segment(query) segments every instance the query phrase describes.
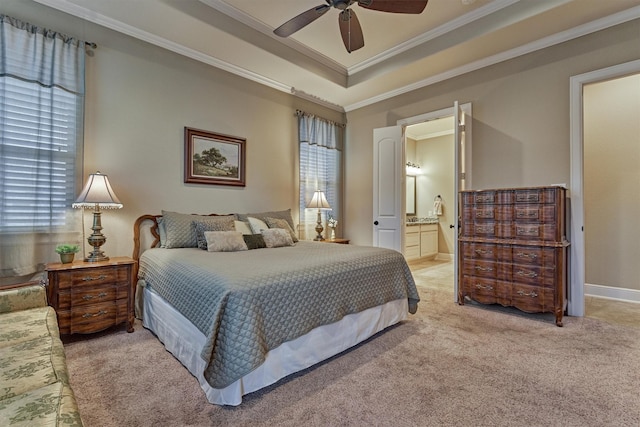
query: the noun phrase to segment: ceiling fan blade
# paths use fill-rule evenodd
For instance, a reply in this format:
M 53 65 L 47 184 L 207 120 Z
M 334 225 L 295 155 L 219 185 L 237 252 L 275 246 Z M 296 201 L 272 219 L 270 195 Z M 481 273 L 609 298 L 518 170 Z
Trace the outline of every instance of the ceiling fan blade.
M 361 48 L 364 46 L 364 39 L 362 29 L 354 10 L 346 9 L 339 14 L 339 26 L 344 45 L 349 53 Z
M 423 12 L 429 0 L 358 0 L 358 5 L 367 9 L 385 12 L 412 14 L 419 14 Z
M 275 34 L 282 37 L 287 37 L 311 23 L 326 13 L 332 7 L 328 5 L 320 5 L 296 16 L 283 24 L 274 30 Z

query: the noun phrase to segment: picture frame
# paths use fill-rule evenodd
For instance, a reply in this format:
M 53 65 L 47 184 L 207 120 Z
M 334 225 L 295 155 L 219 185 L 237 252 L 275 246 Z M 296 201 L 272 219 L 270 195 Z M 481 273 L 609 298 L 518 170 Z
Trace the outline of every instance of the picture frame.
M 184 183 L 190 183 L 216 185 L 245 186 L 246 166 L 246 139 L 193 128 L 185 127 L 184 132 L 185 151 L 184 158 Z

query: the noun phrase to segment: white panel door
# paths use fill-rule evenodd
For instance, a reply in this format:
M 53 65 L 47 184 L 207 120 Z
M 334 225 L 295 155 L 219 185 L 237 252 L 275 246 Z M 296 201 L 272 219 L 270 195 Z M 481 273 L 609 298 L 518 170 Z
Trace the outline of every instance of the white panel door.
M 383 128 L 374 129 L 373 140 L 373 245 L 396 250 L 402 253 L 404 222 L 404 208 L 403 203 L 405 195 L 404 168 L 404 161 L 403 154 L 404 144 L 401 125 Z

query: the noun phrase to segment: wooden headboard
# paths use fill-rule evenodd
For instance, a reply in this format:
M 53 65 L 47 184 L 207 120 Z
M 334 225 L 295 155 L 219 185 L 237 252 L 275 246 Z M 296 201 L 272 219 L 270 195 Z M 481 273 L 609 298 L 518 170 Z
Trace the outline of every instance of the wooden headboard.
M 134 224 L 134 244 L 132 258 L 137 261 L 139 261 L 140 255 L 147 249 L 157 247 L 160 243 L 160 238 L 157 219 L 162 217 L 162 215 L 150 215 L 148 214 L 138 217 Z

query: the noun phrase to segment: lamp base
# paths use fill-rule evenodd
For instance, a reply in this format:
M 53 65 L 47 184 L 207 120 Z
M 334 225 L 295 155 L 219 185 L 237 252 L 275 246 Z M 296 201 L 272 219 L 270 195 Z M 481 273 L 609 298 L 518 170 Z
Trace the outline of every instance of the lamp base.
M 96 262 L 105 261 L 109 260 L 109 257 L 104 255 L 104 253 L 100 251 L 97 253 L 94 252 L 96 251 L 92 251 L 88 256 L 84 258 L 85 263 L 86 262 Z
M 315 228 L 317 235 L 314 239 L 314 241 L 323 241 L 325 240 L 321 233 L 322 233 L 323 229 L 324 229 L 322 223 L 320 210 L 318 210 L 317 219 L 317 224 Z
M 99 248 L 106 242 L 106 238 L 101 232 L 102 228 L 101 223 L 101 211 L 94 211 L 93 224 L 92 228 L 93 232 L 87 239 L 88 243 L 93 247 L 93 251 L 89 253 L 87 257 L 84 258 L 85 262 L 94 262 L 105 261 L 109 259 Z

